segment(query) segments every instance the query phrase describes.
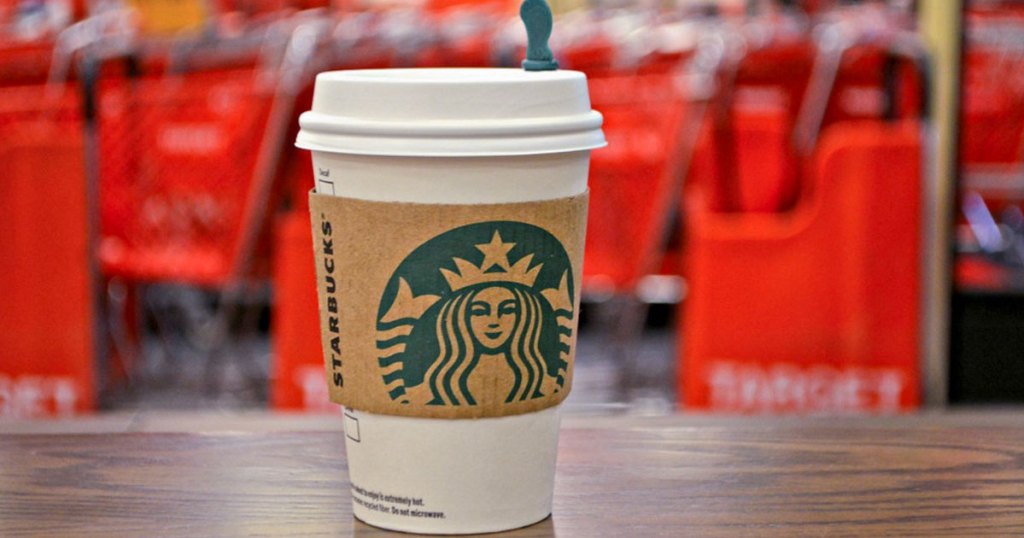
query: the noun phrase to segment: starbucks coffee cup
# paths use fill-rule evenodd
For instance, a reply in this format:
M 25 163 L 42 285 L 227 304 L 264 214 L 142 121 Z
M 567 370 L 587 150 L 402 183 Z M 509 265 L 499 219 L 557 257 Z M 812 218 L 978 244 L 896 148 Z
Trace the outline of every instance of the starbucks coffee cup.
M 455 534 L 501 531 L 533 524 L 550 515 L 561 402 L 570 391 L 578 315 L 590 151 L 604 145 L 600 114 L 591 110 L 584 74 L 570 71 L 529 72 L 516 69 L 396 69 L 330 72 L 317 76 L 312 109 L 301 116 L 297 146 L 312 151 L 316 188 L 310 199 L 327 380 L 332 401 L 344 405 L 346 445 L 355 517 L 374 526 L 407 532 Z

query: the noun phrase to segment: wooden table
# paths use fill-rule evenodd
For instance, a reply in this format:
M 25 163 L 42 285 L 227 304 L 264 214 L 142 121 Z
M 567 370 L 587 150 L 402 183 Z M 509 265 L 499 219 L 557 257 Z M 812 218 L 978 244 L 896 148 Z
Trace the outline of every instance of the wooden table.
M 1005 411 L 864 419 L 720 418 L 693 416 L 646 418 L 569 416 L 563 425 L 553 517 L 537 525 L 507 534 L 516 537 L 669 536 L 919 535 L 1024 536 L 1024 412 Z M 375 530 L 352 519 L 342 436 L 333 418 L 329 426 L 302 432 L 285 431 L 291 418 L 248 419 L 248 431 L 187 433 L 7 434 L 0 436 L 0 536 L 409 536 Z

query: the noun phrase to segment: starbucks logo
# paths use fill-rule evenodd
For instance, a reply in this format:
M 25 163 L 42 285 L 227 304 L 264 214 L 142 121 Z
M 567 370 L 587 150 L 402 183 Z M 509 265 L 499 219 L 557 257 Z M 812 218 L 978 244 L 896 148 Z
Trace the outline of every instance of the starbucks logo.
M 569 257 L 561 243 L 546 230 L 526 223 L 504 221 L 473 224 L 453 229 L 423 243 L 405 258 L 391 277 L 381 299 L 377 317 L 377 346 L 382 377 L 392 401 L 444 406 L 476 405 L 484 393 L 493 394 L 507 403 L 535 399 L 563 390 L 572 337 L 574 312 L 574 285 Z

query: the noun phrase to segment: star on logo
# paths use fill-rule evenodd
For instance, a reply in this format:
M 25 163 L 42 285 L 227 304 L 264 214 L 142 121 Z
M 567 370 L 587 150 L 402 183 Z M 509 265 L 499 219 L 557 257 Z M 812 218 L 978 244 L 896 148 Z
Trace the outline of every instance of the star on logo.
M 508 254 L 511 249 L 515 247 L 516 243 L 504 243 L 498 231 L 495 231 L 493 237 L 489 243 L 475 245 L 485 256 L 483 261 L 480 266 L 480 270 L 485 272 L 496 264 L 506 272 L 511 270 L 510 264 L 508 260 Z

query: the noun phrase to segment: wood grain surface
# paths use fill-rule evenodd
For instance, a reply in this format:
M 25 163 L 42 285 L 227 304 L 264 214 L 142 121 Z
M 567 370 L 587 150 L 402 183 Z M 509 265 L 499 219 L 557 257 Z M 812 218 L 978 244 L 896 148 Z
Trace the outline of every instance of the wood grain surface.
M 537 525 L 496 536 L 528 537 L 655 536 L 894 536 L 1024 536 L 1024 413 L 1003 412 L 944 416 L 912 416 L 881 419 L 737 419 L 678 416 L 648 419 L 625 417 L 568 419 L 562 431 L 553 517 Z M 338 431 L 268 432 L 236 433 L 151 433 L 8 435 L 0 436 L 0 536 L 409 536 L 375 529 L 352 519 L 342 435 Z

